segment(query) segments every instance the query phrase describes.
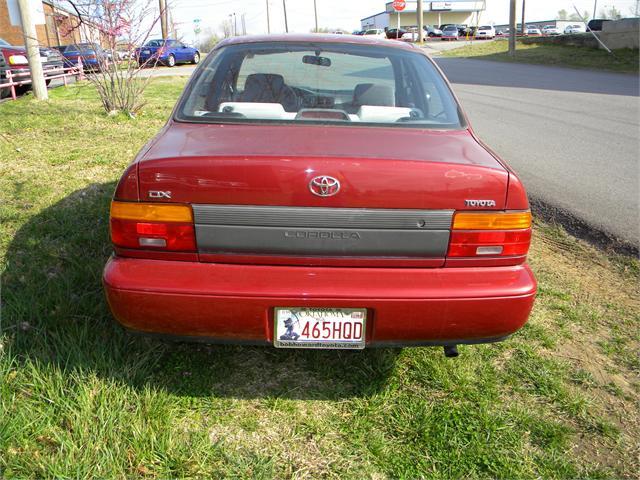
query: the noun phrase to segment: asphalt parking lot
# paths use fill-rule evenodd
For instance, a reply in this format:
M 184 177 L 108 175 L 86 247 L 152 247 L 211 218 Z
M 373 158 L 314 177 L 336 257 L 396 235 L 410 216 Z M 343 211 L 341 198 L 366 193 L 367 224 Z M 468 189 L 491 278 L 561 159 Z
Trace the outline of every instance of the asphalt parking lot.
M 640 148 L 638 142 L 640 107 L 638 100 L 640 88 L 639 78 L 633 75 L 601 72 L 535 65 L 515 64 L 470 59 L 440 58 L 437 62 L 450 80 L 479 136 L 514 167 L 523 179 L 531 196 L 568 211 L 587 223 L 637 246 L 639 242 L 639 226 L 638 189 Z

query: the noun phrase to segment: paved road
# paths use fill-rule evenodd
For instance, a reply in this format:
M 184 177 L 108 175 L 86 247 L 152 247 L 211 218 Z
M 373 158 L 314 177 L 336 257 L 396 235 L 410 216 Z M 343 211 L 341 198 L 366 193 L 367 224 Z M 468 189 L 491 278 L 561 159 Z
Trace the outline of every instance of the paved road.
M 530 194 L 552 205 L 565 209 L 587 223 L 637 246 L 640 242 L 639 186 L 640 182 L 640 82 L 638 76 L 552 67 L 504 63 L 471 59 L 441 58 L 436 60 L 450 80 L 479 136 L 513 166 L 525 182 Z

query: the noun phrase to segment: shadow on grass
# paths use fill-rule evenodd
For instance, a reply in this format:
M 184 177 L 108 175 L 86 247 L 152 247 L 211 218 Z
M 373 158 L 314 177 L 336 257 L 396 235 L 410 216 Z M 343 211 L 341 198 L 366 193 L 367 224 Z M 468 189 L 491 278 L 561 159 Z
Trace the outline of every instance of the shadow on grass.
M 235 398 L 335 399 L 368 396 L 384 388 L 394 368 L 399 350 L 384 349 L 359 352 L 278 350 L 265 347 L 220 346 L 172 343 L 129 334 L 113 321 L 105 300 L 101 283 L 102 269 L 111 252 L 108 234 L 108 210 L 115 183 L 92 185 L 71 195 L 35 216 L 18 231 L 8 249 L 6 270 L 2 277 L 2 332 L 8 337 L 9 353 L 14 355 L 19 363 L 31 362 L 43 369 L 57 369 L 70 376 L 79 371 L 141 389 L 148 387 L 186 396 L 217 396 Z

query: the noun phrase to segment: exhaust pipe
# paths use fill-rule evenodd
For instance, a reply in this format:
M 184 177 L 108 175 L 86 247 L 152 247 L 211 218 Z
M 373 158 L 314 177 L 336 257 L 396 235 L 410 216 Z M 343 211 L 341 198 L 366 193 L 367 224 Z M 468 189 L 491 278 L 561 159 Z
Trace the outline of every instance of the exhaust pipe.
M 444 353 L 445 357 L 450 358 L 454 358 L 459 356 L 459 351 L 458 353 L 457 345 L 447 345 L 443 347 L 444 349 Z

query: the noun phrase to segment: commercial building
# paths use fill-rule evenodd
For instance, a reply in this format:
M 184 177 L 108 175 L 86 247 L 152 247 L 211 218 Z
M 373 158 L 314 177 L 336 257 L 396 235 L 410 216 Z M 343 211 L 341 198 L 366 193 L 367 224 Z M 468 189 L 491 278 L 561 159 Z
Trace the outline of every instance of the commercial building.
M 43 7 L 45 23 L 41 25 L 36 25 L 37 37 L 41 46 L 48 46 L 65 45 L 86 42 L 99 42 L 100 38 L 98 30 L 89 24 L 80 22 L 77 15 L 59 7 L 51 0 L 43 0 Z M 21 27 L 17 27 L 12 24 L 6 0 L 0 0 L 0 37 L 13 45 L 25 45 Z
M 481 24 L 482 14 L 486 9 L 486 1 L 451 0 L 446 2 L 423 2 L 423 21 L 425 25 L 436 25 L 451 24 L 474 25 Z M 417 1 L 408 1 L 405 10 L 399 13 L 394 11 L 391 1 L 387 3 L 383 12 L 361 19 L 361 28 L 364 30 L 372 28 L 397 28 L 399 19 L 401 27 L 412 27 L 417 26 Z

